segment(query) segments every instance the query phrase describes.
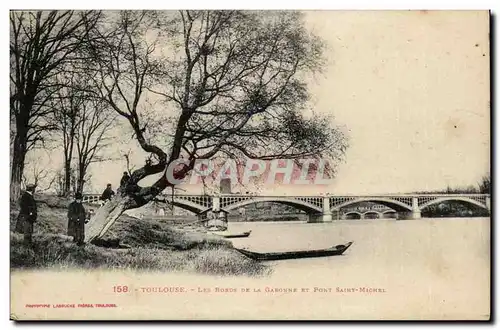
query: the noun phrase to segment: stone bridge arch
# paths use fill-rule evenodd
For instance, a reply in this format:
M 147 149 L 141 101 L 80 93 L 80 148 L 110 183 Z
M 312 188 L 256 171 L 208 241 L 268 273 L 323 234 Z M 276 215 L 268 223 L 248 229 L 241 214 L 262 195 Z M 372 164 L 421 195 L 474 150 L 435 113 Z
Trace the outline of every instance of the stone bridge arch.
M 397 197 L 393 198 L 385 197 L 346 197 L 344 198 L 331 198 L 330 202 L 330 206 L 332 210 L 337 209 L 362 202 L 370 202 L 380 204 L 390 208 L 398 212 L 405 212 L 412 211 L 412 197 Z
M 376 219 L 381 219 L 383 217 L 383 213 L 376 211 L 372 210 L 368 210 L 370 211 L 367 211 L 363 213 L 363 217 L 366 219 L 368 215 L 376 215 Z
M 344 218 L 350 220 L 359 220 L 363 218 L 363 214 L 359 212 L 355 211 L 350 211 L 342 215 L 343 217 Z M 349 216 L 352 216 L 355 215 L 359 217 L 352 219 L 348 219 Z
M 318 198 L 318 203 L 314 200 L 308 201 L 308 198 L 301 199 L 290 197 L 267 196 L 269 197 L 251 197 L 240 200 L 233 203 L 228 204 L 227 202 L 221 201 L 221 208 L 228 212 L 245 206 L 257 203 L 267 202 L 272 203 L 278 203 L 294 207 L 300 210 L 304 211 L 308 213 L 320 213 L 323 211 L 321 203 L 322 203 L 322 200 Z M 311 203 L 315 201 L 315 204 Z
M 479 201 L 468 197 L 456 196 L 442 196 L 426 202 L 420 205 L 419 206 L 421 210 L 429 206 L 440 203 L 450 201 L 458 201 L 477 206 L 487 210 L 489 210 L 487 205 L 485 204 L 487 203 L 482 203 Z

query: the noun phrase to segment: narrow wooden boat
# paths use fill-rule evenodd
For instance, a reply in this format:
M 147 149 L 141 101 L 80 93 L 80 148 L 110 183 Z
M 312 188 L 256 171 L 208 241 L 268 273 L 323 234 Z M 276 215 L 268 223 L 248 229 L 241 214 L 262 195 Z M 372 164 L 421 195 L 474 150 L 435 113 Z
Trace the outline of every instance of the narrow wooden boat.
M 347 242 L 349 243 L 334 246 L 330 248 L 317 250 L 290 251 L 285 252 L 281 252 L 261 253 L 235 248 L 238 251 L 244 255 L 252 259 L 260 261 L 273 260 L 293 259 L 304 258 L 325 257 L 330 256 L 334 256 L 343 254 L 354 242 Z
M 239 233 L 233 233 L 215 232 L 211 232 L 212 234 L 220 236 L 226 238 L 243 238 L 248 237 L 251 233 L 251 229 L 250 231 Z

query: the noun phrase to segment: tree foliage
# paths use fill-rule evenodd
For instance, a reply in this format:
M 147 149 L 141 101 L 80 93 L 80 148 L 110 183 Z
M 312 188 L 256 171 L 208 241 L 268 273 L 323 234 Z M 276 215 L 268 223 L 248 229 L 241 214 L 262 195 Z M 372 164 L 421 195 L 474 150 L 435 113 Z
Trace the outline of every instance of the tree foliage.
M 112 13 L 106 24 L 95 30 L 89 51 L 95 59 L 95 82 L 103 82 L 103 86 L 97 89 L 99 97 L 129 122 L 142 149 L 152 155 L 153 161 L 134 171 L 130 182 L 137 184 L 141 180 L 153 174 L 164 173 L 152 186 L 135 188 L 135 201 L 141 203 L 150 200 L 165 188 L 173 185 L 165 174 L 165 167 L 181 157 L 189 164 L 177 172 L 177 177 L 183 177 L 191 170 L 196 159 L 223 156 L 237 158 L 273 159 L 278 158 L 301 158 L 323 156 L 338 161 L 346 147 L 346 140 L 341 132 L 333 128 L 327 119 L 316 114 L 306 116 L 309 97 L 306 79 L 310 74 L 321 70 L 323 63 L 323 43 L 305 28 L 299 13 L 291 12 L 189 11 L 175 13 L 139 12 Z M 156 98 L 162 101 L 161 109 L 148 110 L 146 100 Z

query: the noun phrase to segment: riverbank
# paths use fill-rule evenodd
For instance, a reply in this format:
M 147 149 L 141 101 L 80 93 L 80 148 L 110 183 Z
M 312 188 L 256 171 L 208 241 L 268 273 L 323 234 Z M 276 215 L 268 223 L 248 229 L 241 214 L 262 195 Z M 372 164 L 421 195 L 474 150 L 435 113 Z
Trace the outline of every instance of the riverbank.
M 72 238 L 66 235 L 67 219 L 67 210 L 57 205 L 50 206 L 44 203 L 39 205 L 38 220 L 34 227 L 33 246 L 29 248 L 23 245 L 23 235 L 11 231 L 10 238 L 11 244 L 10 255 L 11 269 L 107 269 L 184 272 L 215 275 L 262 276 L 270 273 L 269 267 L 244 257 L 232 248 L 232 242 L 206 234 L 202 228 L 195 225 L 169 225 L 153 219 L 137 219 L 123 214 L 104 237 L 104 242 L 119 242 L 119 244 L 109 244 L 128 248 L 113 248 L 88 244 L 82 247 L 77 246 L 72 242 Z M 10 225 L 14 229 L 18 211 L 16 205 L 11 205 Z

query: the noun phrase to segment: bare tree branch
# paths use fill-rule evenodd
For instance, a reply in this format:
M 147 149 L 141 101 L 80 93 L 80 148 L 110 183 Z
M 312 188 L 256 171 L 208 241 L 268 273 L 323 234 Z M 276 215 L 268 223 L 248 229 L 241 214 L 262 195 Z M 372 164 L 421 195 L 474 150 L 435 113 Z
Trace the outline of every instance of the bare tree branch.
M 46 133 L 55 130 L 55 127 L 49 124 L 51 112 L 47 107 L 47 103 L 61 86 L 53 81 L 64 65 L 81 59 L 77 52 L 88 39 L 87 34 L 99 21 L 101 13 L 96 11 L 31 11 L 27 12 L 13 11 L 10 14 L 11 39 L 10 44 L 10 102 L 11 120 L 15 122 L 15 137 L 13 143 L 13 157 L 11 178 L 12 184 L 12 198 L 17 198 L 24 167 L 25 157 L 29 150 L 45 143 Z

